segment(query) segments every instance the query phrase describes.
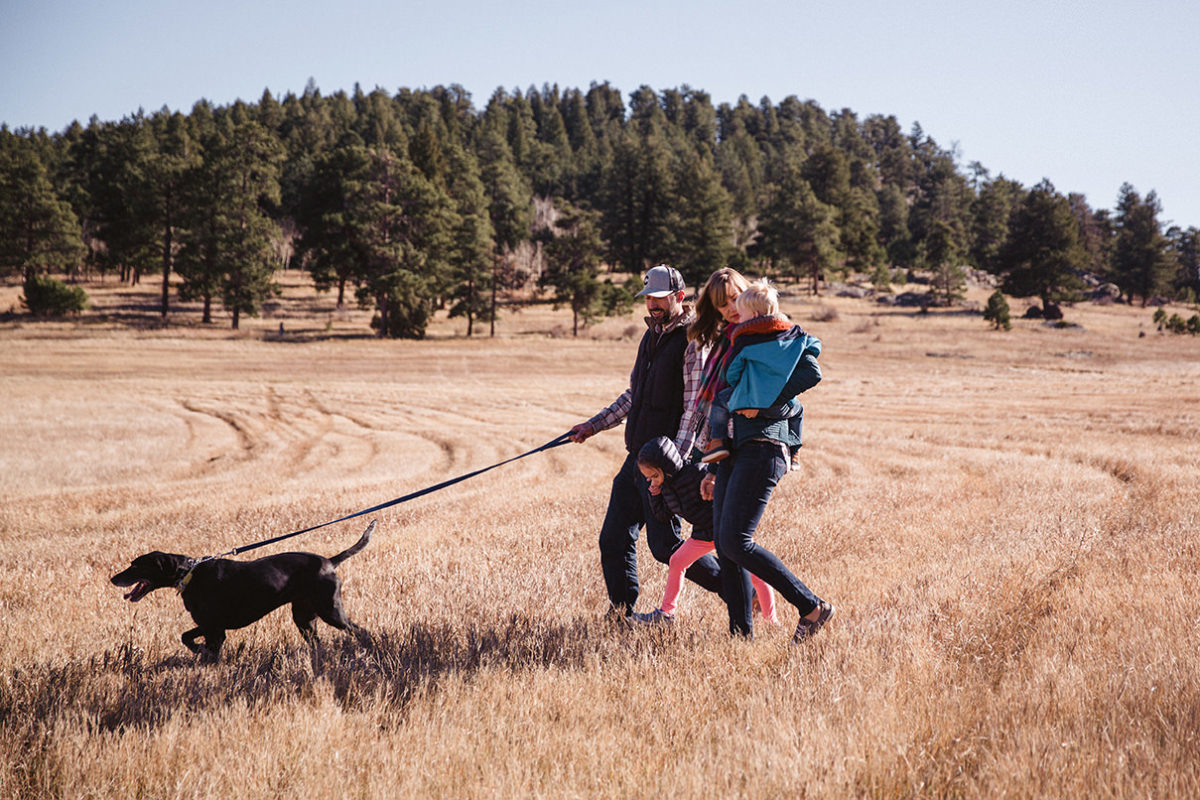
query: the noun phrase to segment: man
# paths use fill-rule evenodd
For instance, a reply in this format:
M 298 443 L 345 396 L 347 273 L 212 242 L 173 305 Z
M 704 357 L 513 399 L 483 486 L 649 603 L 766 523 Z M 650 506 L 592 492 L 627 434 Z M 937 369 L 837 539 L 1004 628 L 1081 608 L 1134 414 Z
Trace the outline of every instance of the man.
M 645 296 L 648 329 L 641 340 L 628 387 L 609 407 L 569 431 L 573 442 L 581 442 L 626 420 L 625 441 L 627 456 L 612 483 L 610 500 L 599 538 L 602 569 L 612 609 L 625 617 L 632 613 L 639 594 L 636 549 L 638 533 L 644 525 L 648 547 L 655 558 L 666 565 L 682 541 L 677 517 L 669 523 L 658 522 L 650 507 L 648 482 L 637 467 L 636 457 L 643 444 L 659 436 L 672 437 L 680 454 L 691 454 L 698 425 L 693 421 L 703 368 L 703 353 L 687 337 L 687 328 L 694 316 L 684 303 L 685 283 L 679 271 L 659 264 L 644 276 L 645 287 L 637 296 Z M 696 561 L 685 573 L 688 578 L 711 592 L 720 592 L 721 580 L 717 562 L 711 553 Z

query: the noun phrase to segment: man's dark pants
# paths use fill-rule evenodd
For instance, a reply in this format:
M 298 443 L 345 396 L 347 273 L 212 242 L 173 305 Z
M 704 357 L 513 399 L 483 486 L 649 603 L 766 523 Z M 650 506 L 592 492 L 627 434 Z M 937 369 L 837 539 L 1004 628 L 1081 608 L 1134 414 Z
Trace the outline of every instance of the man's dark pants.
M 613 481 L 609 504 L 599 539 L 602 569 L 610 601 L 613 607 L 628 612 L 632 611 L 639 596 L 636 545 L 639 532 L 644 524 L 647 544 L 655 559 L 666 565 L 682 541 L 678 518 L 666 523 L 656 520 L 649 503 L 648 482 L 637 467 L 636 455 L 630 453 Z M 687 578 L 711 592 L 720 593 L 723 587 L 716 558 L 710 553 L 696 562 L 684 573 Z

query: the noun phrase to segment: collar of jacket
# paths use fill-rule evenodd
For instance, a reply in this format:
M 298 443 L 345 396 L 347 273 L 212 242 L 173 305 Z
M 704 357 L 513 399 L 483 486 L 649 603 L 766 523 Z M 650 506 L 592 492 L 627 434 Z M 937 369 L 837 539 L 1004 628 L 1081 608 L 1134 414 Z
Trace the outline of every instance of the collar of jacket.
M 643 318 L 649 330 L 653 331 L 661 335 L 668 333 L 680 327 L 685 327 L 689 325 L 694 321 L 695 317 L 691 309 L 685 306 L 683 312 L 663 326 L 657 327 L 653 317 L 647 316 Z
M 790 330 L 794 325 L 786 316 L 780 315 L 762 316 L 751 319 L 733 326 L 729 333 L 730 340 L 735 341 L 739 336 L 751 334 L 774 333 Z

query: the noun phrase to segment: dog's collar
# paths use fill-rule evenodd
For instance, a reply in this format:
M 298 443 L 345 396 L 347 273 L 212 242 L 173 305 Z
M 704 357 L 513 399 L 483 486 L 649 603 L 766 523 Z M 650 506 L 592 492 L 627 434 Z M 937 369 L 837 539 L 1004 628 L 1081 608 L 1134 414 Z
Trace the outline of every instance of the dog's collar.
M 186 563 L 187 567 L 186 570 L 175 586 L 178 592 L 182 594 L 190 582 L 196 568 L 203 559 L 199 560 L 193 559 L 189 559 Z

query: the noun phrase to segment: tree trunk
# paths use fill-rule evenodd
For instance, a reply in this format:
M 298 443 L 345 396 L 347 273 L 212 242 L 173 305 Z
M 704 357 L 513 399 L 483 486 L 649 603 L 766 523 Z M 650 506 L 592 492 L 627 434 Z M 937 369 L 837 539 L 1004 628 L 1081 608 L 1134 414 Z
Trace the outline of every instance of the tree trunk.
M 468 280 L 467 285 L 466 312 L 468 323 L 466 335 L 470 338 L 473 332 L 474 312 L 473 308 L 475 297 L 473 274 L 472 277 Z M 474 268 L 472 266 L 472 274 Z
M 167 318 L 169 309 L 169 280 L 171 269 L 171 255 L 173 236 L 173 227 L 167 224 L 164 234 L 163 253 L 162 257 L 163 275 L 161 305 L 161 315 L 164 320 Z
M 494 338 L 495 334 L 495 323 L 497 315 L 497 288 L 499 280 L 499 268 L 500 260 L 498 256 L 494 258 L 493 278 L 491 288 L 490 321 L 490 329 L 489 336 Z

